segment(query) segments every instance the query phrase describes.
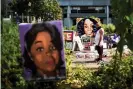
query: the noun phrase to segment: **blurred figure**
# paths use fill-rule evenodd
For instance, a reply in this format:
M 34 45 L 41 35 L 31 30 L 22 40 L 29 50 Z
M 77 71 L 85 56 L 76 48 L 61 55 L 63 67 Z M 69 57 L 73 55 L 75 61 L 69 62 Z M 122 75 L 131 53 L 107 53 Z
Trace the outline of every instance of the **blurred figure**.
M 95 41 L 96 47 L 95 47 L 99 55 L 99 58 L 96 59 L 96 61 L 101 61 L 102 60 L 103 50 L 103 41 L 104 33 L 104 29 L 102 28 L 100 23 L 96 21 L 95 21 L 97 28 L 98 31 L 97 32 L 95 37 Z

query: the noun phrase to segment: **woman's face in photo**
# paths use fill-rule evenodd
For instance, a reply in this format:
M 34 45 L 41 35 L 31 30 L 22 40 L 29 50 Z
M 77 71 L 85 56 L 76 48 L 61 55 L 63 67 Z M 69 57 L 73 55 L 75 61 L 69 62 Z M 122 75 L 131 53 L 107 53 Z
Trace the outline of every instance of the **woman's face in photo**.
M 88 19 L 86 19 L 84 23 L 84 31 L 86 35 L 91 35 L 93 29 L 92 26 L 93 25 L 91 21 Z
M 43 72 L 51 72 L 55 70 L 57 63 L 58 65 L 59 59 L 59 53 L 58 51 L 53 44 L 52 41 L 50 34 L 47 32 L 39 32 L 36 37 L 36 38 L 31 47 L 31 55 L 34 62 L 37 67 L 37 69 L 38 69 Z

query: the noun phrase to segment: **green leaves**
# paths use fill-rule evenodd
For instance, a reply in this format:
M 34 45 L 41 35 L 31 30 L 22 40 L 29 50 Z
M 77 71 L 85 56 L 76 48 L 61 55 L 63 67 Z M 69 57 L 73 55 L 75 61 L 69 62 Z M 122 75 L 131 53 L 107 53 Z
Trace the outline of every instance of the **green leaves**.
M 2 48 L 1 52 L 2 54 L 1 59 L 2 73 L 1 71 L 2 79 L 2 86 L 6 89 L 14 89 L 12 88 L 17 87 L 19 86 L 15 83 L 18 83 L 25 82 L 23 78 L 22 77 L 22 68 L 19 63 L 18 61 L 21 55 L 20 50 L 20 43 L 19 39 L 18 26 L 12 23 L 11 24 L 7 23 L 3 23 L 2 36 L 1 44 Z
M 76 25 L 72 26 L 71 26 L 70 30 L 76 31 Z
M 115 29 L 115 25 L 111 24 L 109 24 L 105 25 L 107 24 L 102 24 L 102 26 L 104 29 L 106 34 L 109 34 L 114 33 L 114 32 L 116 28 Z
M 58 0 L 13 0 L 10 5 L 11 9 L 15 12 L 16 12 L 20 15 L 22 15 L 22 13 L 25 15 L 29 15 L 30 13 L 30 16 L 35 16 L 36 18 L 37 19 L 41 17 L 44 21 L 54 20 L 61 19 L 62 19 L 62 11 L 57 1 Z M 28 4 L 31 3 L 30 5 Z
M 127 41 L 127 45 L 129 48 L 129 49 L 133 51 L 133 33 L 128 33 L 126 36 Z
M 33 15 L 37 18 L 41 17 L 44 21 L 54 20 L 61 19 L 62 19 L 62 11 L 57 1 L 58 0 L 35 0 L 31 1 L 31 11 L 32 15 Z
M 131 66 L 133 66 L 133 61 L 132 63 L 133 59 L 133 56 L 125 58 L 124 58 L 121 60 L 119 60 L 119 57 L 115 57 L 115 59 L 110 62 L 111 63 L 100 68 L 98 76 L 95 77 L 98 77 L 99 82 L 98 83 L 100 84 L 97 84 L 103 88 L 101 89 L 130 89 L 132 86 L 132 81 L 133 83 L 132 78 L 133 78 L 132 75 L 133 77 L 132 68 Z
M 128 16 L 126 16 L 127 21 L 131 22 L 132 26 L 133 24 L 133 12 Z
M 133 45 L 132 41 L 133 37 L 132 35 L 133 31 L 133 11 L 130 9 L 133 9 L 133 8 L 131 8 L 132 5 L 131 4 L 132 0 L 111 0 L 112 12 L 112 13 L 114 17 L 116 28 L 117 33 L 121 36 L 120 42 L 118 44 L 118 51 L 119 51 L 121 56 L 122 56 L 123 48 L 124 45 L 127 45 L 130 50 L 133 51 L 133 47 L 130 45 Z
M 67 89 L 68 88 L 69 89 L 74 88 L 78 89 L 77 88 L 81 89 L 82 87 L 87 86 L 88 82 L 91 81 L 92 72 L 90 70 L 86 70 L 84 66 L 80 64 L 77 64 L 75 68 L 72 68 L 72 59 L 75 59 L 73 55 L 71 53 L 70 55 L 70 50 L 65 50 L 66 56 L 66 64 L 67 74 L 67 78 L 68 79 L 57 82 L 58 89 Z
M 9 4 L 11 9 L 15 12 L 17 12 L 20 16 L 22 13 L 27 14 L 27 10 L 29 9 L 28 4 L 28 0 L 11 0 L 13 1 Z

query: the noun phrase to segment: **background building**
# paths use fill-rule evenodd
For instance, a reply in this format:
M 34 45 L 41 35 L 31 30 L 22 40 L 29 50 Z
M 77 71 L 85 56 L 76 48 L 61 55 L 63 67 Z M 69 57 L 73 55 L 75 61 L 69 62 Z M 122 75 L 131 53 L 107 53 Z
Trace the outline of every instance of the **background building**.
M 79 18 L 89 18 L 91 16 L 95 16 L 100 18 L 103 24 L 104 23 L 109 23 L 111 22 L 110 11 L 110 0 L 58 0 L 61 7 L 62 7 L 63 11 L 63 18 L 64 26 L 69 27 L 73 26 L 71 25 L 76 25 L 76 19 Z
M 10 8 L 8 4 L 12 1 L 10 0 L 1 0 L 1 14 L 3 17 L 4 18 L 9 18 L 12 13 L 13 13 Z

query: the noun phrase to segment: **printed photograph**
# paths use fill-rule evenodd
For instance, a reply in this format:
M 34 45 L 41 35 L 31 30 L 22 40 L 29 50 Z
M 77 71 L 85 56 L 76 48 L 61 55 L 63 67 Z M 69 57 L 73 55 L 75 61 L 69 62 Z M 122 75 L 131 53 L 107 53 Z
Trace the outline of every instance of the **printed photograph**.
M 32 24 L 19 24 L 20 39 L 21 45 L 22 55 L 23 59 L 24 75 L 24 76 L 26 80 L 53 80 L 64 79 L 66 74 L 65 66 L 64 51 L 63 46 L 62 29 L 62 22 L 60 21 L 49 21 L 51 22 L 47 22 Z

